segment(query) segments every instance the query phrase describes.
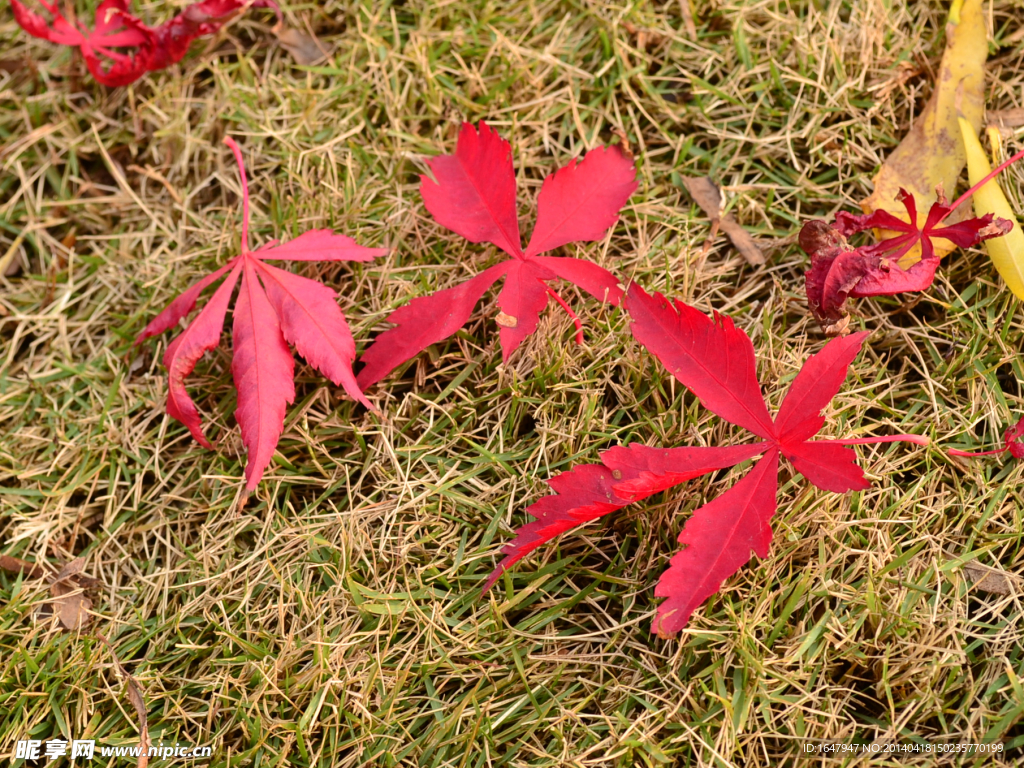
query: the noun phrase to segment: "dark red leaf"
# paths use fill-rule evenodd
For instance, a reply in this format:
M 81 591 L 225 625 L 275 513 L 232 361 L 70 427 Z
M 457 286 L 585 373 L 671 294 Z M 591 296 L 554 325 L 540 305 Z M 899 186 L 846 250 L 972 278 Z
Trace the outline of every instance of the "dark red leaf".
M 1024 416 L 1014 426 L 1008 429 L 1004 438 L 1005 448 L 1015 459 L 1024 459 Z
M 1004 446 L 1000 449 L 978 452 L 968 452 L 956 449 L 947 450 L 950 455 L 965 457 L 977 457 L 1007 453 L 1017 459 L 1024 459 L 1024 417 L 1021 417 L 1016 424 L 1008 429 L 1004 436 Z
M 945 239 L 959 247 L 966 248 L 1010 231 L 1012 223 L 1003 219 L 994 219 L 991 214 L 958 222 L 944 227 L 939 226 L 955 208 L 942 199 L 933 204 L 923 225 L 919 226 L 915 198 L 902 189 L 899 198 L 907 210 L 909 223 L 882 209 L 862 216 L 840 211 L 831 226 L 817 220 L 808 222 L 801 230 L 799 241 L 802 249 L 811 256 L 811 265 L 805 275 L 805 287 L 809 306 L 818 321 L 830 335 L 845 332 L 845 304 L 848 297 L 863 297 L 922 291 L 932 284 L 939 262 L 935 255 L 934 239 Z M 847 241 L 848 237 L 870 229 L 888 230 L 903 233 L 879 242 L 852 248 Z M 897 263 L 919 243 L 922 257 L 906 268 Z

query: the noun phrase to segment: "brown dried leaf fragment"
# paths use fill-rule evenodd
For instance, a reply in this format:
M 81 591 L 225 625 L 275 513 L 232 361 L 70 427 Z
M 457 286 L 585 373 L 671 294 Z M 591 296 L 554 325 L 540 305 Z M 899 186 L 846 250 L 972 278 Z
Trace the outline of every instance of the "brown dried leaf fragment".
M 747 231 L 735 219 L 731 214 L 721 217 L 722 199 L 720 190 L 710 177 L 682 177 L 683 184 L 699 207 L 710 217 L 712 229 L 705 250 L 709 248 L 719 229 L 726 233 L 734 246 L 751 265 L 760 265 L 765 263 L 765 258 L 761 249 Z
M 329 55 L 329 51 L 315 36 L 297 29 L 283 26 L 278 24 L 273 29 L 280 45 L 290 53 L 296 64 L 303 66 L 313 65 L 323 60 Z
M 496 323 L 500 326 L 506 328 L 516 328 L 518 325 L 518 318 L 514 316 L 507 314 L 502 311 L 499 311 L 496 317 Z
M 963 569 L 975 588 L 986 592 L 1003 596 L 1008 596 L 1017 593 L 1016 582 L 1008 573 L 973 562 L 965 565 Z
M 84 558 L 76 558 L 65 565 L 55 577 L 51 585 L 50 590 L 60 623 L 68 630 L 74 631 L 83 628 L 90 620 L 89 610 L 92 606 L 92 601 L 85 595 L 84 590 L 87 585 L 77 578 L 84 567 Z
M 15 574 L 23 574 L 28 578 L 41 578 L 49 572 L 44 568 L 38 565 L 15 557 L 4 555 L 0 555 L 0 570 Z
M 986 119 L 987 125 L 1002 128 L 1015 128 L 1024 126 L 1024 108 L 1012 108 L 1004 110 L 991 110 L 987 112 Z

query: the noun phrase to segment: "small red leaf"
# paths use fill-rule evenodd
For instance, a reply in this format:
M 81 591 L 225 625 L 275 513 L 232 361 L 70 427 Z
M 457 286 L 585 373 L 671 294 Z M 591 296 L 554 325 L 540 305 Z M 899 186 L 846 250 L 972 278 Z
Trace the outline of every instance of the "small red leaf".
M 845 332 L 846 304 L 847 297 L 863 297 L 923 291 L 932 284 L 939 262 L 935 255 L 934 239 L 948 240 L 960 248 L 970 247 L 990 238 L 1001 236 L 1012 229 L 1012 223 L 1004 219 L 994 219 L 991 214 L 958 222 L 944 227 L 939 226 L 961 201 L 950 206 L 942 199 L 933 204 L 923 225 L 918 226 L 918 214 L 914 197 L 901 188 L 899 198 L 907 210 L 909 223 L 882 209 L 862 216 L 840 211 L 831 227 L 822 221 L 809 221 L 802 227 L 799 239 L 800 246 L 811 258 L 811 265 L 805 275 L 805 286 L 809 307 L 821 326 L 831 335 Z M 852 248 L 845 238 L 872 228 L 903 233 L 894 237 Z M 920 243 L 922 257 L 907 267 L 901 266 L 898 261 Z
M 135 343 L 173 327 L 194 308 L 201 292 L 230 269 L 231 273 L 188 327 L 169 346 L 163 362 L 169 371 L 168 414 L 185 424 L 198 442 L 210 448 L 201 428 L 198 412 L 185 390 L 184 379 L 200 356 L 218 343 L 231 293 L 241 273 L 242 283 L 234 313 L 232 371 L 238 394 L 237 418 L 248 453 L 246 473 L 248 490 L 255 488 L 270 461 L 282 431 L 286 406 L 294 400 L 293 372 L 294 362 L 287 343 L 292 343 L 303 357 L 353 398 L 369 406 L 351 372 L 356 346 L 336 299 L 337 294 L 326 286 L 264 263 L 264 259 L 347 261 L 365 261 L 388 252 L 384 249 L 363 248 L 347 237 L 324 230 L 310 231 L 283 245 L 268 244 L 254 251 L 248 248 L 249 195 L 242 154 L 234 139 L 225 138 L 239 165 L 242 185 L 242 233 L 241 254 L 179 295 L 140 333 Z M 229 0 L 210 0 L 185 10 L 197 20 L 203 10 L 214 13 L 230 4 Z
M 1011 454 L 1015 459 L 1024 459 L 1024 417 L 1020 417 L 1022 418 L 1012 427 L 1007 430 L 1004 437 L 1005 450 Z
M 659 605 L 652 629 L 660 637 L 671 637 L 684 627 L 695 609 L 720 589 L 724 580 L 735 573 L 750 560 L 752 551 L 762 558 L 767 556 L 772 537 L 770 519 L 776 510 L 777 479 L 779 453 L 772 449 L 735 485 L 693 513 L 677 539 L 687 547 L 672 557 L 669 568 L 662 576 L 655 590 L 655 596 L 668 598 Z
M 633 160 L 625 155 L 618 146 L 597 148 L 587 153 L 582 162 L 574 160 L 545 179 L 537 203 L 537 221 L 525 254 L 527 258 L 552 250 L 568 243 L 600 240 L 616 222 L 620 211 L 638 186 Z

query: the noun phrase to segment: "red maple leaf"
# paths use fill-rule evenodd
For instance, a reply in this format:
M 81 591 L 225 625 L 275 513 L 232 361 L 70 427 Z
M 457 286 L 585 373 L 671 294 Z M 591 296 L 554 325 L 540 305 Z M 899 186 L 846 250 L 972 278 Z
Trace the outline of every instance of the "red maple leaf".
M 923 224 L 919 226 L 915 198 L 901 188 L 899 199 L 907 209 L 909 223 L 881 209 L 863 216 L 840 211 L 831 226 L 820 220 L 809 221 L 801 230 L 799 244 L 811 257 L 811 265 L 805 275 L 805 287 L 810 308 L 821 325 L 827 329 L 846 330 L 841 321 L 846 317 L 845 304 L 848 297 L 864 297 L 921 291 L 932 285 L 940 260 L 935 254 L 934 238 L 943 238 L 962 248 L 971 247 L 985 240 L 1007 234 L 1013 225 L 1005 219 L 993 219 L 992 214 L 960 221 L 948 226 L 939 226 L 967 196 L 963 196 L 953 205 L 942 199 L 933 204 Z M 891 230 L 902 234 L 856 248 L 850 247 L 847 237 L 870 229 Z M 921 247 L 921 259 L 905 269 L 897 262 L 919 243 Z
M 1021 417 L 1015 425 L 1007 429 L 1004 438 L 1004 444 L 1003 448 L 979 452 L 968 452 L 956 449 L 949 449 L 948 453 L 953 456 L 968 457 L 977 457 L 1007 453 L 1017 459 L 1024 459 L 1024 417 Z
M 825 424 L 821 412 L 838 391 L 868 332 L 862 332 L 833 340 L 804 363 L 773 421 L 761 393 L 751 339 L 728 318 L 716 313 L 713 319 L 678 300 L 674 304 L 658 293 L 651 297 L 634 283 L 625 298 L 633 335 L 713 413 L 761 438 L 760 442 L 722 447 L 655 448 L 637 444 L 612 448 L 601 453 L 601 464 L 578 466 L 547 481 L 555 492 L 526 509 L 535 520 L 519 529 L 514 540 L 501 549 L 506 556 L 486 581 L 485 591 L 513 564 L 544 543 L 567 530 L 693 478 L 761 456 L 747 475 L 724 493 L 694 512 L 678 538 L 687 547 L 674 556 L 654 594 L 667 599 L 659 606 L 652 629 L 661 636 L 671 636 L 684 627 L 693 611 L 720 588 L 722 582 L 750 559 L 751 551 L 765 558 L 772 538 L 770 520 L 776 509 L 777 471 L 781 454 L 814 486 L 837 493 L 870 487 L 849 445 L 901 441 L 928 444 L 928 437 L 899 435 L 846 440 L 810 440 Z
M 898 199 L 905 207 L 909 221 L 904 221 L 882 208 L 864 216 L 838 212 L 832 225 L 820 220 L 809 221 L 801 228 L 799 245 L 811 258 L 811 265 L 805 274 L 805 287 L 809 306 L 819 323 L 829 335 L 845 334 L 849 322 L 845 306 L 848 297 L 868 297 L 926 290 L 932 283 L 940 260 L 936 256 L 933 239 L 944 239 L 961 248 L 971 247 L 985 240 L 1004 235 L 1012 229 L 1012 222 L 988 214 L 941 227 L 946 219 L 977 190 L 1009 166 L 1024 157 L 1023 149 L 999 165 L 950 204 L 938 189 L 937 200 L 931 207 L 923 224 L 919 225 L 915 198 L 901 187 Z M 901 233 L 875 243 L 852 248 L 846 239 L 852 235 L 870 229 L 888 230 Z M 919 243 L 921 250 L 920 259 L 905 269 L 897 262 Z
M 97 7 L 93 30 L 67 20 L 54 5 L 44 0 L 37 1 L 49 14 L 49 19 L 31 10 L 18 0 L 10 0 L 15 19 L 24 30 L 34 36 L 55 43 L 80 48 L 87 67 L 97 81 L 111 87 L 122 86 L 133 82 L 147 72 L 163 69 L 183 58 L 193 40 L 216 32 L 227 21 L 249 6 L 273 8 L 280 21 L 281 13 L 275 0 L 204 0 L 188 6 L 177 16 L 156 27 L 149 27 L 128 11 L 129 0 L 105 0 Z
M 358 382 L 365 389 L 431 345 L 452 335 L 464 325 L 486 290 L 504 275 L 506 281 L 498 297 L 499 334 L 504 360 L 536 329 L 540 314 L 551 295 L 572 318 L 577 327 L 577 342 L 582 343 L 581 323 L 566 303 L 546 283 L 557 278 L 565 279 L 602 301 L 617 305 L 623 294 L 614 275 L 587 260 L 540 255 L 571 242 L 599 240 L 616 221 L 621 208 L 638 186 L 633 161 L 616 146 L 592 149 L 579 164 L 575 159 L 545 179 L 537 201 L 537 219 L 528 247 L 522 251 L 516 205 L 516 185 L 509 144 L 482 120 L 477 131 L 470 123 L 463 123 L 455 154 L 436 157 L 427 162 L 437 182 L 421 175 L 421 193 L 426 207 L 438 223 L 474 243 L 490 242 L 511 257 L 461 284 L 411 301 L 385 318 L 396 326 L 379 335 L 364 353 Z
M 197 408 L 186 392 L 184 380 L 204 353 L 218 346 L 231 294 L 241 276 L 241 285 L 233 313 L 233 348 L 232 373 L 238 396 L 236 415 L 248 456 L 245 472 L 248 491 L 256 487 L 270 461 L 282 431 L 286 406 L 294 401 L 293 359 L 289 343 L 311 364 L 354 399 L 371 408 L 356 383 L 352 369 L 355 347 L 351 332 L 336 301 L 337 294 L 325 285 L 267 264 L 266 259 L 293 261 L 368 261 L 389 251 L 359 246 L 352 239 L 326 229 L 310 230 L 282 245 L 272 241 L 253 251 L 248 248 L 249 196 L 242 154 L 236 142 L 229 136 L 224 140 L 236 157 L 241 174 L 243 213 L 240 255 L 182 292 L 138 335 L 135 344 L 176 326 L 195 306 L 200 293 L 221 278 L 228 275 L 196 317 L 168 346 L 162 363 L 169 371 L 167 413 L 184 424 L 202 446 L 211 447 L 202 430 Z

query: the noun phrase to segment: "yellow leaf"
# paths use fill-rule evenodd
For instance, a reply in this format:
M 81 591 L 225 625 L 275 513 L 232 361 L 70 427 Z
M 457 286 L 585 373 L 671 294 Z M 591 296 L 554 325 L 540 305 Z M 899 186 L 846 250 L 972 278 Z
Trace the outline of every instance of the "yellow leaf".
M 1013 229 L 1004 236 L 985 241 L 984 246 L 1001 277 L 1013 293 L 1020 299 L 1024 300 L 1024 236 L 1013 210 L 998 183 L 994 177 L 973 193 L 973 201 L 976 215 L 981 216 L 989 213 L 1014 223 Z M 969 180 L 973 186 L 990 173 L 991 167 L 979 141 L 976 131 L 965 118 L 959 117 L 959 126 L 965 146 Z
M 984 70 L 988 47 L 981 0 L 953 0 L 946 28 L 946 45 L 934 91 L 926 106 L 900 144 L 885 161 L 874 180 L 874 192 L 860 204 L 866 214 L 882 208 L 907 221 L 905 208 L 895 199 L 901 187 L 914 195 L 919 216 L 924 216 L 936 199 L 935 188 L 940 187 L 947 196 L 953 196 L 959 176 L 966 163 L 966 153 L 958 124 L 957 91 L 961 89 L 959 109 L 976 135 L 981 126 L 983 114 Z M 956 247 L 947 240 L 935 239 L 936 253 L 941 258 Z M 899 262 L 905 268 L 920 259 L 920 247 L 916 247 Z M 969 207 L 963 206 L 949 218 L 949 224 L 969 216 Z M 890 237 L 898 233 L 878 233 L 880 237 Z

